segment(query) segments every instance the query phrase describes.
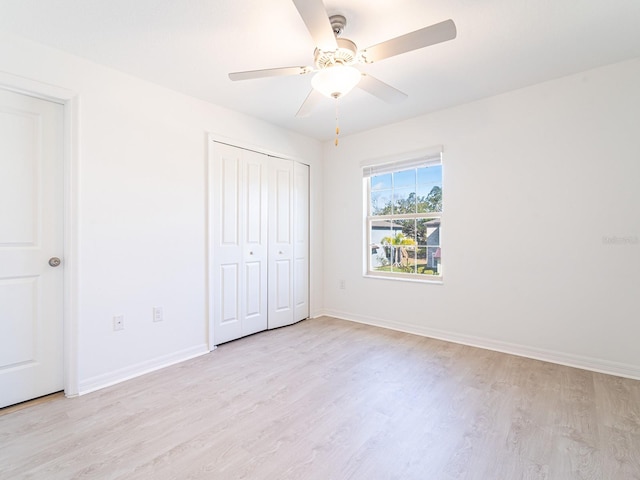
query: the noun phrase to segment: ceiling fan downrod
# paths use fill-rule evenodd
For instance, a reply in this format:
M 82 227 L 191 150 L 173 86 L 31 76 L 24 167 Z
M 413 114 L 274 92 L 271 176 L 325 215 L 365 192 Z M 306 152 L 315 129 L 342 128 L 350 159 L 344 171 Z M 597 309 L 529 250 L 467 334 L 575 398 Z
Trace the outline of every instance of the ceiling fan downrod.
M 346 18 L 342 15 L 333 15 L 329 17 L 330 23 L 333 30 L 335 36 L 338 37 L 342 34 L 347 23 Z

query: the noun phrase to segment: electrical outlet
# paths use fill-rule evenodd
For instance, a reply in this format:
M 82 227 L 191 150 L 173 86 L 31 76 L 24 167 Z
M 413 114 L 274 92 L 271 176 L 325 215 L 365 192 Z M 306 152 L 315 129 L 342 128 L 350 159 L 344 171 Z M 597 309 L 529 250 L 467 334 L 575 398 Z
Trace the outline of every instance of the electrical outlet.
M 343 290 L 346 289 L 346 285 L 345 280 L 340 280 L 339 283 L 339 289 Z
M 159 322 L 163 321 L 163 312 L 162 307 L 153 307 L 153 322 Z
M 117 315 L 113 317 L 113 330 L 115 331 L 124 330 L 124 315 Z

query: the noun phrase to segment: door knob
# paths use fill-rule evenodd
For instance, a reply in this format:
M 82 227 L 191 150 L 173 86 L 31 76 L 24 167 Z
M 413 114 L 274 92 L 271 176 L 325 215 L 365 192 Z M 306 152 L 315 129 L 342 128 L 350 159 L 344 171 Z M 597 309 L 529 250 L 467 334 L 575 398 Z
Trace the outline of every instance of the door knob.
M 61 262 L 60 258 L 56 257 L 51 257 L 48 262 L 51 267 L 56 267 L 60 265 L 61 263 Z

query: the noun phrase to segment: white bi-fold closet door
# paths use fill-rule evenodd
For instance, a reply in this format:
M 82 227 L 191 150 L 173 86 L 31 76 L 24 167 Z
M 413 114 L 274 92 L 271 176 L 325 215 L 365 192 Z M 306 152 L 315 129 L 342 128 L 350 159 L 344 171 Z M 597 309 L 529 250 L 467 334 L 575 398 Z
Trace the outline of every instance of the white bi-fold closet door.
M 216 345 L 264 330 L 288 325 L 308 317 L 309 309 L 308 257 L 309 167 L 298 162 L 282 159 L 220 143 L 214 141 L 211 146 L 209 187 L 210 195 L 210 333 L 210 345 Z

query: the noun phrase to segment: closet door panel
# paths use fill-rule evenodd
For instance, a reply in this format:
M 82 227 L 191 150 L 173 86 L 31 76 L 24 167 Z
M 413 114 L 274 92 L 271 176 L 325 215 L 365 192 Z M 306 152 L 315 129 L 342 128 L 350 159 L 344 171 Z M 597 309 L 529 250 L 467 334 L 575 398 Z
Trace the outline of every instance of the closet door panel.
M 242 307 L 241 303 L 243 284 L 242 250 L 241 246 L 242 230 L 242 209 L 240 203 L 243 188 L 241 179 L 242 151 L 229 146 L 216 144 L 211 166 L 210 199 L 210 207 L 212 222 L 210 245 L 212 260 L 212 270 L 210 278 L 211 292 L 211 313 L 213 317 L 212 344 L 219 344 L 239 337 L 242 333 Z
M 213 320 L 211 344 L 215 345 L 267 329 L 267 285 L 268 209 L 266 156 L 261 154 L 222 144 L 214 143 L 210 170 L 210 208 L 212 225 L 210 248 L 212 257 L 211 292 L 211 313 Z
M 267 187 L 268 177 L 266 156 L 255 152 L 246 151 L 244 155 L 244 204 L 246 208 L 244 217 L 245 225 L 245 232 L 243 249 L 244 257 L 244 309 L 242 334 L 247 335 L 267 329 L 268 312 L 267 307 L 267 280 L 268 226 L 268 204 Z
M 269 187 L 270 206 L 269 211 L 269 281 L 269 317 L 268 322 L 269 328 L 276 328 L 294 323 L 293 316 L 293 202 L 293 162 L 275 158 L 269 158 L 271 173 Z
M 294 321 L 298 321 L 309 317 L 309 194 L 309 166 L 295 162 L 294 167 L 294 243 L 293 247 L 294 267 Z

